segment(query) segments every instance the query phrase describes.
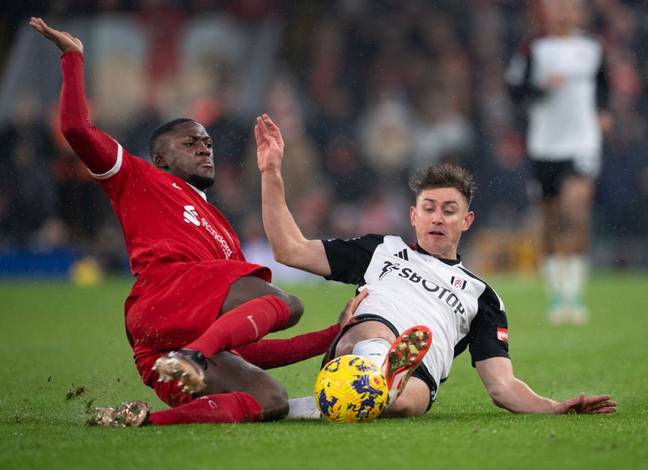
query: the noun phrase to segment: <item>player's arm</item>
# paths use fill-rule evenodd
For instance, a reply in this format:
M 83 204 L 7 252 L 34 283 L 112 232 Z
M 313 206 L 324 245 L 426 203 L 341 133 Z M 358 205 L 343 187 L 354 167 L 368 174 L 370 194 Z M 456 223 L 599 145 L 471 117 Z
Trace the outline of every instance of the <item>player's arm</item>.
M 257 146 L 257 157 L 258 167 L 261 174 L 262 204 L 262 216 L 265 231 L 271 245 L 275 259 L 282 264 L 305 270 L 318 275 L 327 276 L 331 274 L 331 268 L 323 244 L 321 240 L 310 240 L 305 237 L 296 223 L 287 205 L 285 198 L 284 184 L 281 172 L 281 166 L 284 150 L 284 143 L 279 129 L 266 114 L 258 118 L 255 127 L 255 135 Z
M 493 402 L 498 406 L 512 412 L 521 413 L 563 414 L 571 412 L 586 414 L 614 413 L 616 409 L 616 403 L 608 395 L 587 397 L 582 394 L 578 397 L 560 402 L 538 395 L 525 383 L 514 376 L 511 359 L 503 357 L 493 357 L 475 363 L 476 369 Z
M 510 95 L 513 101 L 518 104 L 523 102 L 527 99 L 539 99 L 544 97 L 546 93 L 546 89 L 535 85 L 532 80 L 533 72 L 533 57 L 531 51 L 530 41 L 525 41 L 511 59 L 506 74 L 506 81 Z M 550 81 L 560 81 L 559 77 L 555 76 Z M 554 84 L 549 82 L 546 88 L 551 89 Z
M 67 141 L 95 177 L 102 179 L 108 178 L 118 171 L 121 162 L 122 148 L 116 141 L 90 124 L 88 117 L 88 110 L 85 96 L 83 70 L 83 44 L 79 39 L 66 32 L 57 30 L 48 26 L 42 19 L 31 17 L 29 24 L 58 47 L 63 54 L 61 58 L 63 81 L 61 93 L 60 114 L 61 130 Z
M 603 51 L 600 65 L 595 78 L 596 88 L 596 105 L 598 113 L 598 117 L 599 125 L 604 134 L 610 133 L 613 127 L 613 118 L 611 113 L 609 110 L 609 98 L 610 96 L 609 89 L 607 56 L 602 40 L 601 42 Z

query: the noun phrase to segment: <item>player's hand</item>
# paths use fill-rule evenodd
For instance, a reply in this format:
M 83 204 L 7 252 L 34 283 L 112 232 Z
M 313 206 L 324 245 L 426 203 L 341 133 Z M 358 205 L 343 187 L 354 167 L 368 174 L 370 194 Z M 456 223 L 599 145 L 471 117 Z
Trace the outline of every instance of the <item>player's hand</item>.
M 565 77 L 559 74 L 554 74 L 550 76 L 549 76 L 545 82 L 545 87 L 550 91 L 554 91 L 560 87 L 562 86 L 565 81 Z
M 352 299 L 348 301 L 344 309 L 339 316 L 338 323 L 340 327 L 344 327 L 353 316 L 353 315 L 362 301 L 369 295 L 368 289 L 363 289 Z
M 576 413 L 581 414 L 600 414 L 615 413 L 617 409 L 617 405 L 616 401 L 612 400 L 607 395 L 586 397 L 584 394 L 580 394 L 578 398 L 570 399 L 556 404 L 555 409 L 556 414 Z
M 259 171 L 262 172 L 276 170 L 280 170 L 284 152 L 284 142 L 279 128 L 266 113 L 261 116 L 257 117 L 256 124 L 254 129 L 257 148 L 257 160 Z
M 68 33 L 63 31 L 59 31 L 48 26 L 42 18 L 32 17 L 30 18 L 29 25 L 35 29 L 52 42 L 63 52 L 67 52 L 74 51 L 83 53 L 83 45 L 80 39 L 74 37 Z
M 604 135 L 608 135 L 612 131 L 614 123 L 612 114 L 608 111 L 600 111 L 598 114 L 598 118 L 599 126 L 601 130 Z

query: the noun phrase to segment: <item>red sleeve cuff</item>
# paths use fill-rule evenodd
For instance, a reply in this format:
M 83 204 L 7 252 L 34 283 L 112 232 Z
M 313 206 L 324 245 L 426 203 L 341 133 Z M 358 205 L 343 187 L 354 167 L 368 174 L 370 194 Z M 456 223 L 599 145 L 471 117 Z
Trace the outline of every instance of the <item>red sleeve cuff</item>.
M 64 60 L 69 58 L 69 60 L 74 60 L 74 58 L 79 58 L 83 63 L 84 59 L 84 54 L 78 51 L 65 51 L 61 56 L 61 60 Z

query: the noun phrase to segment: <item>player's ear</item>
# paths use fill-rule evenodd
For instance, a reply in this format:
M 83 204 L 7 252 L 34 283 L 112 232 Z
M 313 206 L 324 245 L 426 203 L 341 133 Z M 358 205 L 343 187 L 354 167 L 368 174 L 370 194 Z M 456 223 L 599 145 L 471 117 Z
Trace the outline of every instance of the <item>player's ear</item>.
M 468 211 L 464 219 L 464 225 L 462 231 L 465 231 L 469 229 L 473 222 L 475 217 L 475 213 L 472 211 Z
M 168 169 L 169 165 L 165 158 L 162 154 L 158 153 L 156 153 L 153 158 L 153 162 L 155 166 L 161 169 Z
M 414 206 L 410 206 L 410 220 L 411 226 L 415 226 L 416 218 L 416 207 Z

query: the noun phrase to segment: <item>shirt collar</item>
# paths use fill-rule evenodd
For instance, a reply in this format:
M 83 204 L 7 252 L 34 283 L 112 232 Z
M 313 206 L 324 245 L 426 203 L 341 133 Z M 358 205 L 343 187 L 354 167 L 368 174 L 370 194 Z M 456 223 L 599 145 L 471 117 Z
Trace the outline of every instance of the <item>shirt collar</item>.
M 417 243 L 416 243 L 414 248 L 418 252 L 433 257 L 447 265 L 453 266 L 461 263 L 461 257 L 458 253 L 457 255 L 457 259 L 453 260 L 454 259 L 448 259 L 439 257 L 432 255 L 425 250 Z
M 189 183 L 185 181 L 187 185 L 188 185 L 194 190 L 206 201 L 207 201 L 206 193 L 204 191 L 200 190 L 194 186 Z

